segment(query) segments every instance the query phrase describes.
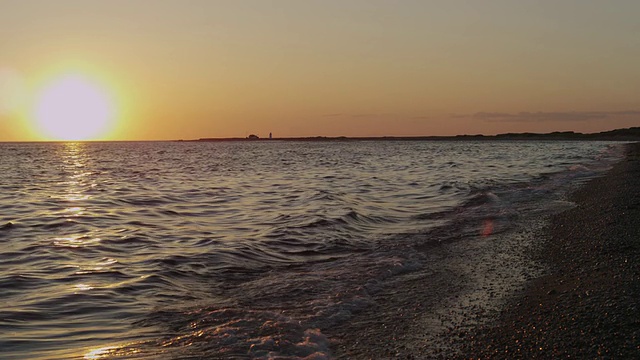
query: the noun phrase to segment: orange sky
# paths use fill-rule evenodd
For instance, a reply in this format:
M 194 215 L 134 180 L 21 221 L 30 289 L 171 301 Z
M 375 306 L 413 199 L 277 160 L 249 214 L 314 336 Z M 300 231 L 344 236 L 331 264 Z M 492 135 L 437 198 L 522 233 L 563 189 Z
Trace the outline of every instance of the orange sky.
M 242 137 L 252 133 L 262 136 L 347 136 L 493 134 L 503 132 L 598 131 L 640 125 L 640 37 L 640 2 L 628 0 L 499 1 L 343 0 L 218 1 L 212 0 L 170 1 L 153 0 L 121 1 L 58 1 L 0 0 L 0 129 L 0 141 L 48 139 L 35 124 L 33 112 L 39 95 L 49 82 L 68 73 L 85 74 L 102 91 L 110 94 L 114 113 L 112 130 L 96 138 L 125 140 L 184 139 L 207 137 Z

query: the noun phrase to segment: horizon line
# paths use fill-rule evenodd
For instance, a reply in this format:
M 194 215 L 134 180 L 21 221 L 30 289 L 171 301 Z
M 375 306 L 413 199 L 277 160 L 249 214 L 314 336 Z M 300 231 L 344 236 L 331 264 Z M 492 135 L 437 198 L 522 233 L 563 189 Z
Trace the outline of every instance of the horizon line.
M 316 135 L 312 136 L 264 137 L 264 138 L 247 136 L 243 137 L 209 137 L 193 139 L 119 139 L 109 140 L 105 139 L 87 140 L 18 140 L 0 141 L 0 143 L 51 143 L 106 142 L 180 142 L 235 141 L 274 141 L 335 140 L 438 140 L 455 139 L 508 138 L 514 138 L 523 139 L 539 137 L 573 137 L 576 139 L 583 137 L 610 136 L 640 138 L 640 127 L 629 127 L 591 133 L 584 133 L 573 131 L 556 131 L 544 133 L 528 132 L 517 132 L 501 133 L 492 135 L 480 134 L 434 135 L 411 135 L 405 136 L 399 135 L 361 136 L 345 136 L 341 135 L 335 136 Z M 618 133 L 620 135 L 612 135 Z

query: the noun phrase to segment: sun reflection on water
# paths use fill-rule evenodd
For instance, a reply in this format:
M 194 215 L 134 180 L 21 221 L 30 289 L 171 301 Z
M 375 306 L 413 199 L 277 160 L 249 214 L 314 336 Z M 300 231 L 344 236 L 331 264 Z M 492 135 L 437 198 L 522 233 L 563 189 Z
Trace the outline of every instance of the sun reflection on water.
M 73 273 L 76 275 L 89 274 L 97 272 L 108 271 L 112 269 L 112 265 L 118 264 L 118 261 L 112 258 L 104 258 L 97 262 L 92 262 L 88 264 L 82 264 L 70 265 L 74 268 L 79 269 Z
M 65 208 L 63 211 L 64 215 L 62 215 L 66 218 L 72 217 L 76 217 L 80 216 L 84 214 L 85 208 L 83 207 L 78 206 L 74 206 L 74 207 Z
M 84 355 L 84 359 L 90 360 L 97 359 L 101 359 L 107 357 L 111 353 L 116 350 L 118 348 L 111 346 L 108 347 L 105 347 L 92 350 L 88 352 Z
M 60 155 L 62 163 L 62 170 L 67 173 L 66 178 L 60 185 L 65 186 L 65 192 L 61 197 L 67 201 L 74 202 L 86 200 L 90 199 L 90 195 L 83 192 L 87 187 L 91 188 L 95 184 L 88 184 L 88 180 L 92 172 L 85 170 L 90 163 L 90 159 L 86 151 L 86 144 L 79 142 L 64 143 L 60 151 Z
M 100 238 L 96 238 L 84 235 L 75 235 L 77 236 L 57 237 L 53 239 L 53 245 L 60 247 L 73 248 L 79 248 L 99 244 L 101 240 Z
M 80 284 L 78 284 L 74 285 L 74 288 L 78 291 L 85 291 L 92 290 L 94 287 L 90 285 L 82 283 Z
M 107 346 L 94 349 L 89 351 L 84 354 L 83 359 L 88 360 L 94 360 L 112 358 L 123 358 L 121 359 L 131 358 L 132 356 L 141 352 L 139 348 L 135 347 L 133 343 L 120 346 Z

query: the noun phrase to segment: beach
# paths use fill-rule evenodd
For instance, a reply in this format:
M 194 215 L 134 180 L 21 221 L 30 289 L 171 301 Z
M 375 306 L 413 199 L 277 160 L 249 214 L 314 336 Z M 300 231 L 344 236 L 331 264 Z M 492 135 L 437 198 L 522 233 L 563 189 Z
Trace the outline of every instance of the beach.
M 446 244 L 438 249 L 443 257 L 456 256 L 447 270 L 422 272 L 413 273 L 405 284 L 412 285 L 396 287 L 376 297 L 377 312 L 356 316 L 351 324 L 338 331 L 333 353 L 337 358 L 466 359 L 637 358 L 640 354 L 640 319 L 637 300 L 640 296 L 640 268 L 637 262 L 640 252 L 640 225 L 640 196 L 637 179 L 640 175 L 640 143 L 627 145 L 625 158 L 602 176 L 591 179 L 570 193 L 567 200 L 572 206 L 548 216 L 540 215 L 540 222 L 530 220 L 525 228 L 509 234 L 475 241 Z M 365 327 L 364 334 L 359 329 Z
M 571 195 L 576 207 L 552 217 L 549 240 L 540 246 L 536 257 L 547 266 L 547 272 L 529 283 L 522 293 L 516 295 L 495 321 L 464 334 L 456 340 L 462 347 L 462 358 L 470 359 L 559 358 L 638 358 L 640 354 L 640 316 L 638 311 L 640 294 L 640 268 L 638 261 L 640 254 L 640 194 L 639 190 L 640 166 L 640 143 L 628 145 L 627 157 L 604 176 L 592 180 Z

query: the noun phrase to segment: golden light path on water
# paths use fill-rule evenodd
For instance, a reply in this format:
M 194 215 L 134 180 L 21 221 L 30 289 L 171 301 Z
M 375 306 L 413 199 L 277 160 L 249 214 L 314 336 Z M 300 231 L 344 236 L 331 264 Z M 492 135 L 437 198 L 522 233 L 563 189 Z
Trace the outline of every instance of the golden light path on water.
M 65 142 L 61 147 L 59 151 L 62 169 L 68 173 L 67 178 L 62 181 L 65 191 L 57 195 L 65 203 L 70 205 L 61 210 L 60 215 L 68 221 L 84 216 L 92 216 L 92 211 L 86 207 L 91 203 L 92 197 L 87 191 L 97 186 L 98 182 L 90 170 L 92 160 L 86 150 L 87 144 L 82 142 Z M 140 347 L 141 343 L 132 342 L 122 344 L 94 347 L 81 349 L 77 356 L 88 359 L 128 358 L 141 352 Z M 88 233 L 79 233 L 56 237 L 52 240 L 55 247 L 80 250 L 100 245 L 101 239 L 90 232 Z M 115 258 L 105 257 L 96 261 L 81 257 L 77 257 L 75 262 L 66 265 L 76 269 L 74 275 L 89 275 L 105 271 L 109 271 L 111 267 L 120 263 Z M 65 292 L 77 294 L 83 292 L 97 291 L 120 287 L 141 279 L 130 279 L 122 281 L 94 282 L 85 281 L 71 284 Z
M 117 346 L 108 346 L 92 349 L 84 353 L 83 359 L 90 360 L 94 360 L 112 358 L 120 358 L 125 359 L 134 355 L 141 353 L 141 350 L 135 347 L 136 343 L 134 343 Z
M 84 150 L 84 144 L 77 142 L 70 142 L 64 144 L 62 149 L 60 150 L 63 169 L 71 173 L 66 180 L 61 183 L 65 188 L 65 192 L 60 195 L 62 201 L 73 205 L 62 209 L 62 216 L 69 221 L 84 214 L 87 208 L 80 206 L 74 204 L 79 201 L 90 200 L 90 195 L 84 193 L 85 182 L 84 179 L 90 174 L 85 170 L 88 160 Z M 75 248 L 79 248 L 98 243 L 101 239 L 87 237 L 86 234 L 71 235 L 56 237 L 53 242 L 56 246 Z M 91 184 L 88 186 L 95 186 L 95 184 Z

